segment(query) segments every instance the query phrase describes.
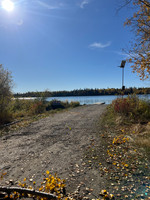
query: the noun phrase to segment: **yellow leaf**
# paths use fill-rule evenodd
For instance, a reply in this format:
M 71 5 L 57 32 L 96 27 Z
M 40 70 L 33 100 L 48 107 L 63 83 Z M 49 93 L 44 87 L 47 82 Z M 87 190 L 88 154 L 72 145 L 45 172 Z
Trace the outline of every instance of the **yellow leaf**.
M 123 166 L 127 167 L 130 165 L 126 164 Z
M 42 187 L 38 189 L 40 190 L 38 191 L 42 191 L 43 187 Z
M 34 180 L 33 184 L 35 185 L 36 183 Z
M 50 173 L 47 169 L 46 174 L 48 175 Z

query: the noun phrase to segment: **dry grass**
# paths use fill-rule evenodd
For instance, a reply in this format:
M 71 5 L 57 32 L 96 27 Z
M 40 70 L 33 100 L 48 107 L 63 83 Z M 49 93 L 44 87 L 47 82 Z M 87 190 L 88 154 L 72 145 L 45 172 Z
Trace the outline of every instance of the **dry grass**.
M 140 134 L 136 134 L 135 141 L 136 145 L 143 148 L 144 150 L 145 148 L 146 153 L 150 159 L 150 121 L 145 127 L 145 131 L 143 132 L 138 133 Z
M 109 131 L 113 132 L 117 134 L 120 130 L 124 130 L 124 132 L 132 138 L 133 144 L 131 145 L 134 145 L 138 147 L 143 149 L 148 158 L 150 158 L 150 102 L 145 102 L 147 101 L 140 100 L 135 96 L 129 97 L 125 99 L 118 99 L 113 102 L 110 106 L 108 106 L 106 113 L 105 113 L 101 122 L 103 128 L 107 129 Z

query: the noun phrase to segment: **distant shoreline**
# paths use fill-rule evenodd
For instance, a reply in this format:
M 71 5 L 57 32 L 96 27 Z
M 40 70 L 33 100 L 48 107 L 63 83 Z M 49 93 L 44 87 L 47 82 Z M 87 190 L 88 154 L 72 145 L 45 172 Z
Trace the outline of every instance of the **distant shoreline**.
M 64 91 L 66 90 L 60 91 L 42 91 L 38 92 L 31 91 L 33 92 L 20 93 L 16 93 L 15 92 L 14 97 L 68 97 L 85 96 L 100 96 L 121 95 L 123 94 L 124 95 L 138 94 L 138 95 L 142 94 L 142 95 L 146 94 L 150 94 L 150 87 L 144 88 L 135 88 L 130 87 L 132 88 L 127 88 L 124 90 L 116 88 L 101 89 L 95 88 L 97 89 L 78 89 L 70 91 Z
M 54 97 L 58 98 L 61 97 L 59 98 L 63 97 L 61 98 L 66 97 L 91 97 L 106 96 L 117 96 L 115 97 L 120 96 L 122 96 L 122 94 L 113 94 L 115 95 L 111 94 L 105 94 L 103 95 L 73 95 L 69 96 L 71 95 L 61 96 L 44 96 L 44 98 L 56 98 Z M 25 96 L 18 96 L 14 95 L 14 98 L 17 99 L 17 98 L 22 99 L 30 99 L 43 98 L 40 96 L 27 96 L 29 97 Z M 150 93 L 144 94 L 145 93 L 141 94 L 135 94 L 139 96 L 141 95 L 143 96 L 146 95 L 150 95 Z M 132 95 L 134 95 L 134 93 L 130 94 L 123 94 L 123 96 Z

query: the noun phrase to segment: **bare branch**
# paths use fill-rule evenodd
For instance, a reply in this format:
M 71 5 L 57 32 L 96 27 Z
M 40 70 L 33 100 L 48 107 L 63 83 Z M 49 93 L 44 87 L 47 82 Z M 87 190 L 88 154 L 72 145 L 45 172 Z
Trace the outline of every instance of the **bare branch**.
M 17 192 L 21 194 L 29 194 L 35 196 L 44 197 L 48 199 L 48 200 L 51 199 L 56 199 L 58 198 L 54 195 L 49 193 L 41 192 L 29 189 L 24 188 L 12 187 L 8 187 L 0 186 L 0 190 L 1 192 L 5 192 L 5 193 L 9 194 L 13 192 Z

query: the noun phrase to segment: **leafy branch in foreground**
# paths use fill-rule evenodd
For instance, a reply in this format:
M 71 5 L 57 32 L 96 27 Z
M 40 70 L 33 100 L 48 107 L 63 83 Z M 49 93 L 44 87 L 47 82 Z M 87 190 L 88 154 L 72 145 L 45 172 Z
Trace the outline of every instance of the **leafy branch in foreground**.
M 57 199 L 61 199 L 66 196 L 65 185 L 65 180 L 63 179 L 58 178 L 56 174 L 54 175 L 56 176 L 51 175 L 49 171 L 46 171 L 46 175 L 44 175 L 43 182 L 41 182 L 41 186 L 39 187 L 35 190 L 36 181 L 33 181 L 33 186 L 29 185 L 28 186 L 27 180 L 25 177 L 22 183 L 19 180 L 18 186 L 20 187 L 8 187 L 0 186 L 0 192 L 4 192 L 5 193 L 0 193 L 3 197 L 5 199 L 10 198 L 8 199 L 13 199 L 13 200 L 21 198 L 36 198 L 39 200 Z M 2 173 L 1 178 L 2 180 L 6 173 Z
M 29 189 L 16 187 L 8 187 L 0 186 L 0 192 L 3 192 L 7 194 L 7 195 L 4 194 L 0 195 L 1 196 L 6 199 L 9 198 L 15 199 L 17 198 L 21 198 L 21 196 L 24 197 L 37 197 L 42 198 L 53 199 L 57 199 L 57 197 L 55 195 L 43 192 L 40 192 L 33 189 Z

